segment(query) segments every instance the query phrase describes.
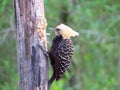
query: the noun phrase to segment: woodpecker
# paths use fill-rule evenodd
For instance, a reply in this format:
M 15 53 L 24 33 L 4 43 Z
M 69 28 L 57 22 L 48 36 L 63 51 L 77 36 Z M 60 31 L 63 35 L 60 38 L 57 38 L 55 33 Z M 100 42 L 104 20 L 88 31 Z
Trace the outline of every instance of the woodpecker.
M 79 33 L 75 31 L 66 25 L 64 24 L 62 24 L 58 25 L 55 29 L 55 38 L 53 40 L 52 45 L 49 51 L 48 52 L 51 63 L 53 70 L 53 74 L 50 80 L 49 81 L 49 88 L 54 80 L 55 78 L 56 80 L 56 81 L 60 79 L 61 77 L 62 79 L 62 77 L 69 66 L 69 64 L 70 64 L 73 53 L 73 44 L 71 38 L 72 37 L 79 36 Z

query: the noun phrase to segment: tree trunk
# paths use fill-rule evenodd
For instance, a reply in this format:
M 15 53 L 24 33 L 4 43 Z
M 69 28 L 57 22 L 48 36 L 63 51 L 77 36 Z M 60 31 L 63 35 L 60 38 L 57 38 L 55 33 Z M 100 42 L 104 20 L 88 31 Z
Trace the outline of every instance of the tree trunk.
M 44 52 L 47 48 L 46 47 L 46 30 L 45 30 L 47 25 L 46 21 L 44 17 L 44 9 L 43 0 L 14 0 L 15 17 L 15 21 L 17 32 L 17 60 L 18 64 L 19 80 L 19 90 L 48 90 L 48 67 L 47 58 L 44 53 Z

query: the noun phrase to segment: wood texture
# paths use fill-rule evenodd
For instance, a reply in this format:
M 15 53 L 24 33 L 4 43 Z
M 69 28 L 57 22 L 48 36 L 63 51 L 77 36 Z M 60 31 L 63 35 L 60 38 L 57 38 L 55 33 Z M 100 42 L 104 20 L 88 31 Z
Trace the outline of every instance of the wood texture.
M 45 50 L 46 50 L 46 30 L 46 25 L 47 25 L 46 21 L 44 17 L 44 9 L 43 0 L 14 0 L 15 18 L 16 29 L 17 39 L 16 37 L 17 45 L 17 60 L 18 64 L 19 80 L 19 90 L 48 90 L 48 67 L 47 58 L 44 54 L 40 46 Z

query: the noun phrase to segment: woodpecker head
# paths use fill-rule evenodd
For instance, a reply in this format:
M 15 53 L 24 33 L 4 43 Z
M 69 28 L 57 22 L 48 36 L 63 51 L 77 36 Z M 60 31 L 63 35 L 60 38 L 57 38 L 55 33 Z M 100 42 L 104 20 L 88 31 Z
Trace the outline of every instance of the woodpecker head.
M 71 37 L 79 36 L 79 33 L 73 30 L 69 27 L 67 25 L 61 24 L 59 25 L 55 28 L 55 32 L 56 36 L 62 35 L 63 39 L 69 39 Z

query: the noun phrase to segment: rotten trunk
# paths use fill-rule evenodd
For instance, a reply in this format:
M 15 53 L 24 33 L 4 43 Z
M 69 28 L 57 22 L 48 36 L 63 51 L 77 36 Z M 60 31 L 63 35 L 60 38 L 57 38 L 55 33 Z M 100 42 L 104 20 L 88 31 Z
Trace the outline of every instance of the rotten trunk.
M 18 64 L 19 80 L 19 90 L 48 90 L 48 67 L 47 58 L 43 52 L 43 49 L 46 50 L 46 34 L 45 36 L 46 30 L 45 32 L 46 26 L 46 21 L 44 17 L 44 9 L 43 0 L 14 0 L 15 17 L 15 21 L 17 32 L 17 60 Z M 42 48 L 42 49 L 40 48 L 41 46 Z

